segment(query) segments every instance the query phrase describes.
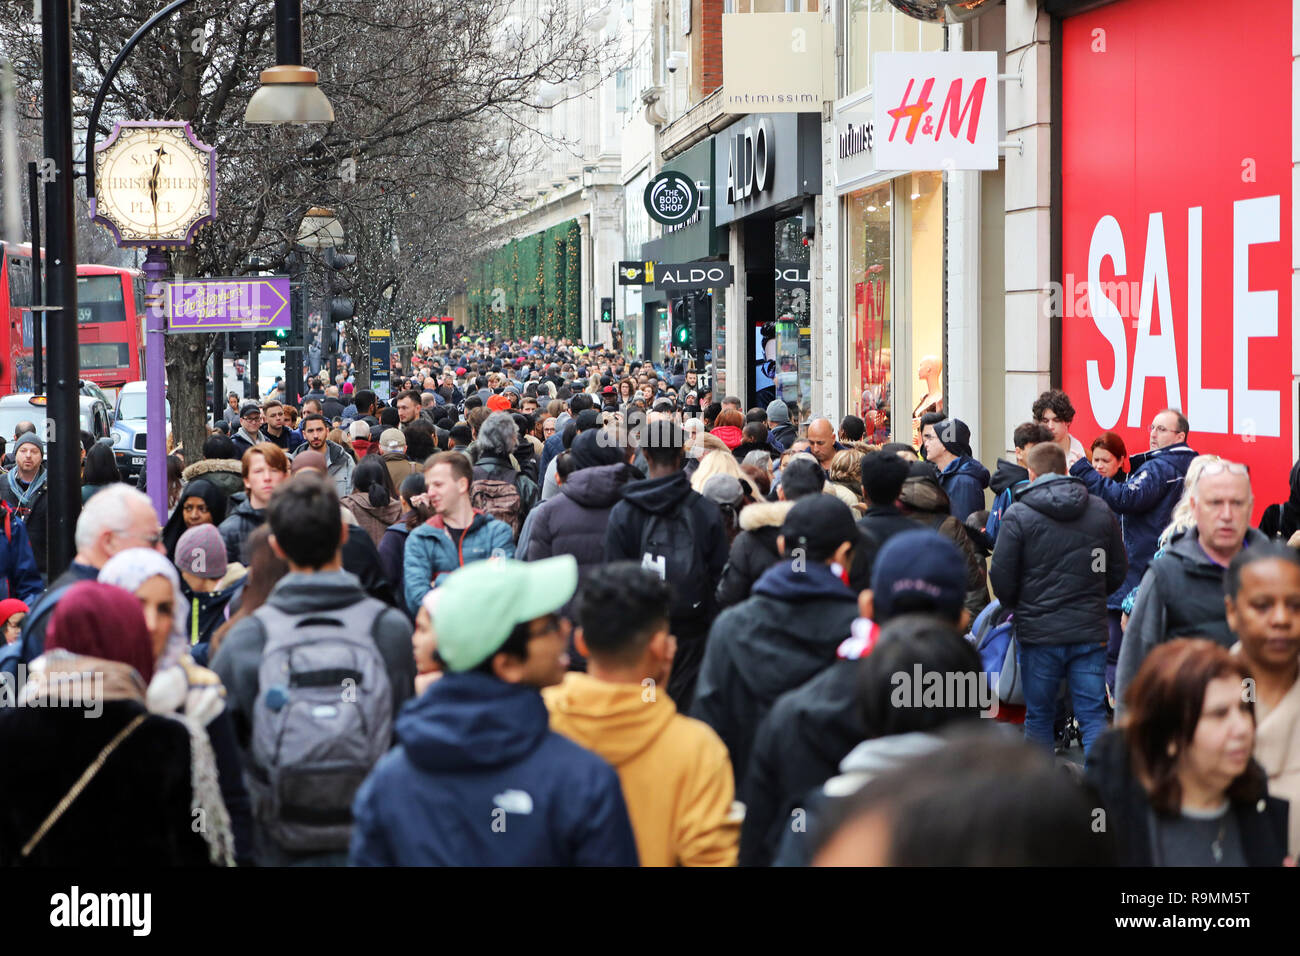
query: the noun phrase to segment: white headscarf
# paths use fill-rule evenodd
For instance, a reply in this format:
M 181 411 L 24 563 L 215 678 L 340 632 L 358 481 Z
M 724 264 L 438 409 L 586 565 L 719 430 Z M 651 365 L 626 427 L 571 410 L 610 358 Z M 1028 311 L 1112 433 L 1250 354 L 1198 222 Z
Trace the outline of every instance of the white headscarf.
M 172 633 L 156 666 L 160 669 L 175 663 L 181 653 L 188 649 L 185 627 L 190 606 L 181 588 L 179 575 L 174 565 L 163 555 L 155 550 L 146 548 L 130 548 L 116 554 L 107 561 L 98 575 L 98 582 L 118 587 L 133 593 L 148 579 L 155 576 L 165 577 L 171 583 L 174 593 L 174 609 Z

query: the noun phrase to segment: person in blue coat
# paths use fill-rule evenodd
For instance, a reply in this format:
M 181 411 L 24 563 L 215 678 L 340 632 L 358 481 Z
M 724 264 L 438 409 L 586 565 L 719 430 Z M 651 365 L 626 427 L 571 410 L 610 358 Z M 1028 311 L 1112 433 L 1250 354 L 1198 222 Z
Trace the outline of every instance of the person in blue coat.
M 25 523 L 7 503 L 0 502 L 0 524 L 3 528 L 4 540 L 0 550 L 0 577 L 4 582 L 6 593 L 2 596 L 17 598 L 32 606 L 45 588 L 37 565 Z
M 929 413 L 922 417 L 922 446 L 926 457 L 939 471 L 939 483 L 949 497 L 951 514 L 964 523 L 970 514 L 986 509 L 985 490 L 989 485 L 989 471 L 972 456 L 969 427 L 962 420 L 946 417 L 940 413 Z
M 1070 474 L 1083 480 L 1091 493 L 1101 497 L 1119 517 L 1128 560 L 1128 572 L 1116 595 L 1125 596 L 1139 585 L 1156 551 L 1160 535 L 1171 519 L 1172 512 L 1183 492 L 1185 475 L 1197 453 L 1187 445 L 1189 423 L 1182 413 L 1174 409 L 1164 409 L 1155 416 L 1150 427 L 1150 451 L 1130 457 L 1131 475 L 1123 482 L 1103 477 L 1085 458 L 1075 462 L 1069 470 Z
M 395 727 L 398 744 L 381 759 L 356 795 L 349 863 L 358 866 L 638 866 L 638 852 L 617 772 L 601 758 L 549 729 L 549 714 L 539 690 L 562 682 L 567 666 L 568 627 L 557 612 L 576 590 L 578 570 L 575 558 L 564 555 L 530 563 L 507 560 L 474 563 L 452 573 L 422 604 L 421 617 L 429 615 L 443 676 L 402 710 Z

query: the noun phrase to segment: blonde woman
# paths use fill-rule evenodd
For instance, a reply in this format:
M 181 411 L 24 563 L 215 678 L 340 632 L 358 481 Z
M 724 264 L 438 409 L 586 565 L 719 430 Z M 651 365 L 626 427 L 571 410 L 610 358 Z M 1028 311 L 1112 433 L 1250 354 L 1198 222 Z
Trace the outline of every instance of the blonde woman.
M 696 448 L 708 448 L 691 478 L 691 488 L 702 495 L 703 489 L 710 478 L 720 474 L 728 475 L 737 479 L 746 487 L 748 496 L 756 499 L 757 493 L 748 476 L 744 474 L 734 457 L 721 441 L 706 433 L 699 435 Z M 712 442 L 716 442 L 718 447 L 712 447 Z
M 855 500 L 850 505 L 858 518 L 866 512 L 866 506 L 862 503 L 861 464 L 862 457 L 859 452 L 851 450 L 843 450 L 836 453 L 831 460 L 829 471 L 829 482 L 849 492 Z

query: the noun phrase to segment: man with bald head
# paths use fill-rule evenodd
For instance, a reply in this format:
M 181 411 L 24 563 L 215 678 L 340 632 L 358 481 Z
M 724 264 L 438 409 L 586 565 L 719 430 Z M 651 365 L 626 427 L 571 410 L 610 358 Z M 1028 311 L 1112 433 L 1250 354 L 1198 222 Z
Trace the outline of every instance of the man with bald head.
M 809 443 L 809 450 L 822 466 L 823 470 L 828 470 L 832 459 L 837 450 L 842 450 L 842 446 L 836 441 L 836 433 L 834 425 L 827 418 L 816 418 L 808 426 L 806 438 Z

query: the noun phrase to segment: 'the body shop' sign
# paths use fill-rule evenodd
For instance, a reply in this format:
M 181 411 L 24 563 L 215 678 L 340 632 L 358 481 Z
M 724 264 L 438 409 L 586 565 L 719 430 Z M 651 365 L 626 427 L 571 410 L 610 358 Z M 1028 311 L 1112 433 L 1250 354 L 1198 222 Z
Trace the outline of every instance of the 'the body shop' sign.
M 997 55 L 993 52 L 931 52 L 927 53 L 876 53 L 874 60 L 874 131 L 876 169 L 888 170 L 996 169 L 998 165 L 998 102 Z
M 1150 419 L 1164 406 L 1181 407 L 1190 422 L 1192 448 L 1250 464 L 1258 514 L 1270 502 L 1285 500 L 1296 424 L 1292 398 L 1292 165 L 1291 0 L 1256 0 L 1226 8 L 1215 0 L 1122 0 L 1064 23 L 1062 58 L 1063 281 L 1051 297 L 1062 328 L 1062 383 L 1079 411 L 1071 431 L 1087 445 L 1101 430 L 1117 430 L 1131 453 L 1147 450 Z

